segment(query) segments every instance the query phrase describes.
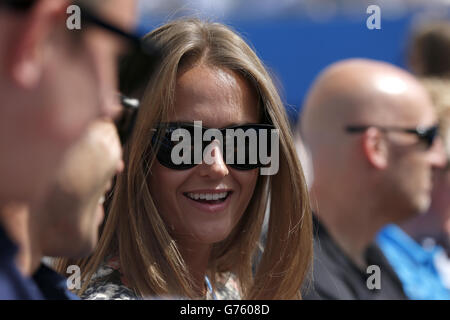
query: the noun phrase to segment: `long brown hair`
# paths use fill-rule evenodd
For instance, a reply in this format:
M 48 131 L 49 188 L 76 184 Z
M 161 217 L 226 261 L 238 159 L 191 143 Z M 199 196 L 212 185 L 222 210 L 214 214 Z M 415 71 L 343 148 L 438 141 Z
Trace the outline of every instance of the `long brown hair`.
M 219 23 L 204 22 L 197 19 L 181 19 L 166 24 L 145 36 L 156 41 L 162 47 L 163 57 L 154 77 L 148 83 L 142 97 L 142 105 L 130 145 L 124 150 L 125 171 L 118 176 L 111 207 L 97 248 L 90 258 L 78 262 L 83 271 L 84 286 L 80 292 L 85 289 L 91 277 L 108 255 L 118 254 L 121 264 L 121 269 L 131 288 L 143 296 L 164 296 L 171 295 L 194 297 L 193 282 L 177 246 L 164 223 L 152 198 L 152 193 L 147 184 L 147 175 L 151 173 L 151 166 L 156 157 L 148 153 L 152 130 L 155 124 L 166 121 L 173 104 L 176 81 L 179 69 L 189 64 L 199 62 L 232 70 L 242 75 L 252 84 L 259 95 L 261 111 L 279 131 L 280 139 L 279 172 L 272 176 L 259 176 L 255 190 L 249 205 L 236 227 L 224 241 L 215 244 L 212 251 L 208 273 L 212 276 L 213 283 L 215 275 L 225 272 L 232 272 L 237 276 L 244 299 L 294 299 L 299 297 L 299 289 L 308 272 L 312 257 L 312 247 L 311 214 L 305 180 L 297 155 L 283 104 L 269 74 L 257 56 L 244 40 L 229 28 Z M 270 211 L 265 247 L 253 274 L 252 267 L 258 254 L 258 246 L 266 210 Z M 64 270 L 69 262 L 63 261 L 59 263 L 59 270 Z

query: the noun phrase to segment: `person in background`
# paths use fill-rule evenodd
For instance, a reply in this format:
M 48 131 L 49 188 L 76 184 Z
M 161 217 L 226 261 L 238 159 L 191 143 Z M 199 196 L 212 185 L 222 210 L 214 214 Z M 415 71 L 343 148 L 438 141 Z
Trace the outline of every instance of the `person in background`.
M 109 22 L 124 30 L 130 30 L 135 21 L 135 2 L 127 0 L 111 0 L 106 3 L 102 1 L 78 1 L 83 7 L 83 17 L 82 30 L 69 30 L 65 24 L 68 18 L 67 9 L 72 1 L 36 0 L 0 0 L 0 95 L 2 99 L 0 107 L 0 202 L 1 213 L 0 220 L 0 298 L 5 299 L 42 299 L 43 295 L 36 288 L 35 267 L 24 267 L 21 261 L 18 265 L 16 256 L 22 245 L 19 239 L 25 238 L 33 243 L 28 225 L 28 217 L 20 213 L 23 202 L 33 213 L 41 206 L 66 151 L 86 132 L 86 128 L 96 119 L 113 119 L 120 111 L 115 74 L 116 59 L 125 47 L 122 37 L 114 37 L 110 31 L 119 29 L 108 28 Z
M 420 77 L 427 77 L 450 78 L 450 22 L 446 20 L 436 21 L 428 21 L 416 26 L 412 32 L 409 42 L 407 61 L 408 68 L 416 75 Z
M 198 299 L 299 299 L 299 289 L 309 268 L 312 252 L 311 218 L 305 182 L 292 139 L 284 107 L 269 75 L 259 59 L 241 37 L 222 24 L 205 22 L 195 19 L 182 19 L 168 23 L 150 33 L 144 40 L 154 40 L 162 49 L 162 63 L 155 73 L 157 80 L 138 84 L 126 95 L 142 97 L 142 104 L 134 133 L 124 153 L 125 169 L 118 177 L 111 206 L 98 246 L 90 259 L 78 262 L 83 272 L 83 288 L 77 292 L 83 299 L 133 299 L 179 297 Z M 224 152 L 233 154 L 234 149 L 220 148 L 221 144 L 218 139 L 202 144 L 211 151 L 212 161 L 184 164 L 176 163 L 171 156 L 175 146 L 171 138 L 171 132 L 181 129 L 191 133 L 195 128 L 206 133 L 195 121 L 201 121 L 203 128 L 233 129 L 248 133 L 253 129 L 259 142 L 263 145 L 261 131 L 278 129 L 279 151 L 273 144 L 271 155 L 279 158 L 279 167 L 269 174 L 261 175 L 267 167 L 258 160 L 252 164 L 250 150 L 242 163 L 231 163 Z M 252 268 L 259 252 L 259 241 L 265 213 L 270 206 L 270 213 L 266 245 L 253 274 Z M 60 267 L 60 272 L 74 262 L 66 261 Z M 223 130 L 225 144 L 229 134 Z M 189 150 L 195 150 L 195 145 L 189 145 Z
M 301 117 L 301 134 L 311 155 L 313 171 L 313 181 L 311 187 L 311 200 L 315 217 L 315 256 L 313 270 L 313 287 L 303 287 L 307 299 L 402 299 L 406 298 L 400 281 L 374 240 L 380 228 L 392 222 L 401 222 L 426 211 L 430 205 L 433 169 L 445 167 L 445 156 L 441 140 L 437 134 L 437 119 L 430 99 L 425 89 L 411 74 L 387 63 L 363 59 L 350 59 L 335 63 L 323 71 L 309 91 Z
M 430 207 L 425 213 L 398 225 L 392 224 L 382 230 L 378 236 L 377 241 L 401 280 L 406 294 L 411 299 L 431 299 L 450 300 L 450 294 L 450 196 L 450 178 L 449 171 L 450 141 L 450 59 L 448 55 L 450 51 L 450 24 L 447 20 L 428 23 L 417 28 L 412 35 L 409 54 L 409 67 L 416 74 L 427 89 L 433 101 L 439 121 L 440 132 L 444 142 L 447 158 L 446 167 L 434 171 Z

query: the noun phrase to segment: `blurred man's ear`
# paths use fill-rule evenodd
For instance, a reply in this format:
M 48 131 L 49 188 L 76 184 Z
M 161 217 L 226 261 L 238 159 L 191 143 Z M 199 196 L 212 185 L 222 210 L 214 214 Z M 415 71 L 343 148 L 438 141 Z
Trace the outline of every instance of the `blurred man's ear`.
M 58 28 L 66 28 L 65 20 L 67 17 L 66 11 L 69 4 L 66 0 L 39 0 L 28 12 L 22 13 L 18 16 L 20 20 L 16 25 L 16 29 L 13 30 L 14 36 L 11 37 L 8 45 L 7 60 L 7 66 L 12 81 L 18 86 L 25 89 L 29 89 L 35 87 L 38 83 L 43 71 L 43 56 L 52 36 Z
M 367 159 L 372 166 L 376 168 L 381 170 L 385 169 L 388 165 L 388 151 L 385 139 L 383 137 L 383 133 L 378 129 L 373 127 L 367 129 L 362 136 L 363 151 Z
M 308 188 L 312 187 L 313 177 L 313 165 L 310 152 L 308 148 L 303 141 L 303 138 L 300 133 L 301 130 L 298 127 L 294 134 L 294 141 L 296 149 L 305 177 Z

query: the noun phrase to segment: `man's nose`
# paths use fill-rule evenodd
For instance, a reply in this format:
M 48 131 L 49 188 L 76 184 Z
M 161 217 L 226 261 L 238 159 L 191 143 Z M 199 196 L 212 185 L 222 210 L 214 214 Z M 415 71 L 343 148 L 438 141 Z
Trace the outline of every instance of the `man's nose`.
M 209 153 L 211 157 L 210 161 L 205 161 L 205 159 L 199 167 L 201 177 L 202 176 L 208 176 L 212 178 L 221 178 L 229 174 L 228 168 L 224 160 L 223 155 L 221 151 L 220 145 L 216 139 L 208 147 L 210 152 Z
M 124 170 L 125 166 L 123 159 L 123 157 L 121 157 L 117 164 L 116 169 L 116 174 L 119 174 Z
M 100 116 L 101 118 L 114 120 L 118 118 L 121 113 L 123 112 L 123 108 L 120 101 L 119 97 L 116 92 L 104 92 L 100 102 Z

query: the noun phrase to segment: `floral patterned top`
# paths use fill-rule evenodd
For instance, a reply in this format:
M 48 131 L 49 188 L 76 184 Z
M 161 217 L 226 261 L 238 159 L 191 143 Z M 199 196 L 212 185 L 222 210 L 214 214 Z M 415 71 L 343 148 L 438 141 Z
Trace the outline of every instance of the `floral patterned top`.
M 120 269 L 120 263 L 118 257 L 112 257 L 107 260 L 93 275 L 87 288 L 81 296 L 82 299 L 87 300 L 141 300 L 146 299 L 130 288 Z M 215 287 L 214 294 L 218 300 L 240 300 L 241 298 L 238 282 L 235 275 L 231 273 L 227 273 L 219 276 Z M 212 294 L 208 291 L 206 296 L 206 300 L 213 300 Z M 169 299 L 185 299 L 183 298 L 174 298 L 170 297 Z M 151 299 L 161 299 L 159 298 L 148 298 Z

